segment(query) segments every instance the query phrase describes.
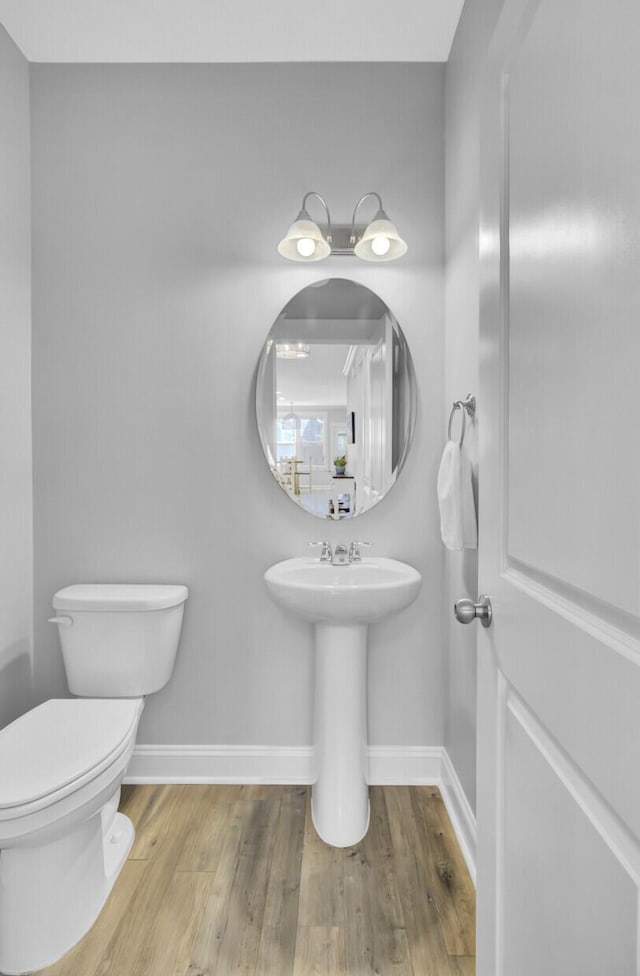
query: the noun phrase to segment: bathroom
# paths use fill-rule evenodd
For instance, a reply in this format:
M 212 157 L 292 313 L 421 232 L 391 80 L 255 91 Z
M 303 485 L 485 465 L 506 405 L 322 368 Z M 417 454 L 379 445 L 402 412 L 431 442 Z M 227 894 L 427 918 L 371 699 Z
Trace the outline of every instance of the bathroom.
M 450 612 L 456 599 L 479 596 L 478 550 L 446 553 L 441 542 L 435 487 L 452 401 L 477 395 L 477 421 L 467 423 L 465 449 L 475 468 L 482 503 L 484 474 L 478 469 L 482 438 L 496 417 L 491 381 L 481 375 L 481 258 L 477 238 L 484 188 L 481 83 L 490 64 L 490 41 L 517 0 L 467 0 L 439 51 L 406 3 L 406 24 L 368 47 L 364 21 L 328 35 L 352 47 L 322 53 L 304 35 L 299 53 L 261 54 L 257 42 L 270 34 L 258 20 L 246 54 L 247 38 L 214 56 L 171 54 L 159 35 L 156 56 L 143 47 L 108 60 L 97 27 L 92 48 L 43 19 L 41 33 L 20 34 L 19 4 L 0 2 L 0 113 L 2 181 L 3 426 L 1 484 L 0 724 L 6 725 L 41 701 L 69 696 L 56 628 L 50 624 L 53 593 L 74 582 L 182 583 L 190 588 L 174 675 L 146 702 L 127 783 L 305 784 L 311 739 L 314 668 L 312 627 L 285 615 L 265 590 L 265 569 L 284 558 L 308 554 L 307 542 L 327 538 L 332 545 L 356 538 L 373 542 L 368 554 L 399 559 L 420 571 L 423 589 L 410 607 L 370 628 L 368 657 L 369 757 L 373 783 L 437 785 L 448 794 L 448 808 L 464 858 L 474 874 L 477 795 L 492 788 L 494 768 L 476 779 L 476 666 L 484 666 L 492 633 L 500 633 L 499 599 L 494 628 L 461 627 Z M 255 417 L 256 368 L 270 328 L 289 299 L 310 283 L 345 276 L 374 291 L 396 316 L 410 348 L 419 390 L 415 435 L 398 483 L 372 510 L 351 522 L 315 519 L 289 501 L 265 464 Z M 582 739 L 576 744 L 558 730 L 564 684 L 539 723 L 547 736 L 580 761 L 570 791 L 591 814 L 597 841 L 585 838 L 585 849 L 598 858 L 598 876 L 621 891 L 616 906 L 626 938 L 636 925 L 627 919 L 636 891 L 638 844 L 633 812 L 639 796 L 633 753 L 616 745 L 635 725 L 619 703 L 636 678 L 615 681 L 617 706 L 601 712 L 597 727 L 612 725 L 610 742 L 590 743 L 589 707 L 576 725 Z M 308 191 L 319 191 L 329 203 L 335 223 L 349 224 L 354 204 L 367 191 L 379 192 L 409 247 L 401 261 L 378 265 L 338 256 L 308 267 L 282 260 L 275 249 Z M 632 384 L 621 382 L 621 368 L 585 404 L 564 404 L 584 444 L 596 408 L 610 430 L 634 437 L 635 416 Z M 479 859 L 479 974 L 498 972 L 487 933 L 496 879 L 483 890 Z M 612 921 L 596 947 L 589 946 L 593 960 L 608 959 L 612 943 L 626 946 L 613 973 L 634 973 L 633 957 Z M 630 661 L 638 650 L 633 624 L 606 609 L 605 622 Z M 622 2 L 602 46 L 633 37 L 631 2 Z M 638 563 L 627 553 L 626 613 L 637 621 Z M 574 902 L 589 912 L 587 889 L 576 867 L 559 906 Z M 609 558 L 603 560 L 602 606 L 616 606 L 611 593 L 622 571 Z M 506 941 L 506 963 L 533 940 L 516 928 Z M 565 826 L 575 816 L 558 796 L 553 811 Z M 555 418 L 535 412 L 513 417 L 549 425 Z M 637 512 L 627 518 L 628 537 L 637 542 Z M 636 363 L 637 339 L 628 338 L 626 361 Z M 589 0 L 590 22 L 601 15 L 604 4 Z M 132 25 L 120 40 L 144 43 Z M 605 66 L 622 86 L 620 61 Z M 481 707 L 488 708 L 489 683 L 481 684 Z M 519 756 L 529 747 L 516 738 L 509 745 Z M 591 767 L 580 742 L 599 754 Z M 562 576 L 591 593 L 590 581 Z M 638 468 L 628 468 L 628 484 L 637 486 Z M 625 789 L 613 777 L 625 763 Z M 542 792 L 548 774 L 534 769 Z M 617 383 L 615 404 L 603 394 Z M 484 866 L 494 857 L 485 840 Z

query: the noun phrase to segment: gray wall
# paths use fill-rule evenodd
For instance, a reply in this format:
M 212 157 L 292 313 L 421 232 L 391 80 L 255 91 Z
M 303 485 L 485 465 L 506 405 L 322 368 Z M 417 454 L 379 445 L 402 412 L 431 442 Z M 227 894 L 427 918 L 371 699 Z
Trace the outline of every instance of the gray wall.
M 2 545 L 0 564 L 0 725 L 6 724 L 27 709 L 31 702 L 33 571 L 30 373 L 30 152 L 29 71 L 27 62 L 4 30 L 0 26 L 0 459 L 0 538 Z
M 32 65 L 33 148 L 35 571 L 36 680 L 39 698 L 66 692 L 56 635 L 46 621 L 53 591 L 75 580 L 182 581 L 191 587 L 178 663 L 170 685 L 147 702 L 139 742 L 301 745 L 310 742 L 312 635 L 308 625 L 287 619 L 266 597 L 261 574 L 271 562 L 306 551 L 307 539 L 360 537 L 375 542 L 375 552 L 405 559 L 420 568 L 425 582 L 419 601 L 401 616 L 379 625 L 370 637 L 371 744 L 440 744 L 444 738 L 445 663 L 442 614 L 443 570 L 434 488 L 443 430 L 444 65 L 287 65 L 140 66 Z M 294 508 L 274 482 L 261 455 L 254 414 L 255 369 L 264 338 L 283 305 L 305 284 L 331 275 L 348 276 L 374 289 L 395 313 L 411 346 L 420 387 L 420 413 L 412 455 L 392 494 L 353 525 L 323 523 Z M 354 203 L 364 191 L 376 189 L 411 246 L 406 260 L 384 267 L 334 257 L 318 266 L 294 265 L 281 260 L 274 249 L 310 188 L 326 195 L 336 222 L 349 222 Z
M 477 396 L 479 381 L 479 278 L 478 245 L 480 178 L 480 97 L 483 68 L 488 46 L 503 0 L 466 0 L 446 70 L 446 259 L 445 408 L 447 420 L 453 401 L 472 393 Z M 446 553 L 446 630 L 448 641 L 448 695 L 446 745 L 470 804 L 475 808 L 476 776 L 476 627 L 462 627 L 455 622 L 450 608 L 459 596 L 477 597 L 478 573 L 477 551 Z M 477 454 L 478 424 L 482 424 L 482 403 L 478 402 L 477 422 L 467 426 L 464 449 L 470 454 L 477 486 L 478 479 Z M 454 435 L 459 432 L 459 414 L 454 423 Z

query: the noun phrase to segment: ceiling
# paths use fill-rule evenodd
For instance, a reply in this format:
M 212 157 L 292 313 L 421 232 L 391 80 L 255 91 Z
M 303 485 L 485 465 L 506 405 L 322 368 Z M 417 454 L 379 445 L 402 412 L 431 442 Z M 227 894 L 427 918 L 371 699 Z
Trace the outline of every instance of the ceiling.
M 307 405 L 341 405 L 346 409 L 347 396 L 346 381 L 343 369 L 350 345 L 336 345 L 312 345 L 309 358 L 297 360 L 277 360 L 277 389 L 283 398 L 279 407 L 288 409 L 291 402 L 298 406 Z
M 0 0 L 0 21 L 28 60 L 36 62 L 234 62 L 447 61 L 464 0 L 293 0 Z

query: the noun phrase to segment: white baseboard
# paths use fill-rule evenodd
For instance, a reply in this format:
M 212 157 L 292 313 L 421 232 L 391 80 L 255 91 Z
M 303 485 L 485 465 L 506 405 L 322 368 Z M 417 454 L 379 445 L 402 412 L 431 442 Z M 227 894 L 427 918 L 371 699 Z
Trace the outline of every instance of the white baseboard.
M 124 779 L 128 784 L 168 783 L 307 784 L 312 782 L 313 751 L 311 747 L 184 745 L 151 745 L 137 744 Z M 475 818 L 445 747 L 401 746 L 397 747 L 371 746 L 368 751 L 370 785 L 438 785 L 470 874 L 475 884 Z
M 303 784 L 308 783 L 312 757 L 311 747 L 189 745 L 143 745 L 136 745 L 124 782 L 137 784 L 152 783 Z
M 447 811 L 472 880 L 476 885 L 476 821 L 474 813 L 469 803 L 452 762 L 447 751 L 443 747 L 442 754 L 441 774 L 439 786 Z
M 140 745 L 135 746 L 134 753 L 129 765 L 125 783 L 240 783 L 307 784 L 313 781 L 312 768 L 313 754 L 312 747 L 176 745 Z M 443 751 L 441 747 L 374 747 L 368 749 L 369 769 L 369 784 L 374 785 L 414 785 L 439 783 Z
M 409 746 L 399 747 L 372 746 L 368 748 L 369 770 L 369 785 L 435 785 L 439 784 L 442 755 L 442 747 L 413 747 Z

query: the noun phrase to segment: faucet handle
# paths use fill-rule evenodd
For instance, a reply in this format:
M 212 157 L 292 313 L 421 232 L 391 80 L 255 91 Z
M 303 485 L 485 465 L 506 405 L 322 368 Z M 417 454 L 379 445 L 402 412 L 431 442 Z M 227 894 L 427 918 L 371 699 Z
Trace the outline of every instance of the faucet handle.
M 322 547 L 320 557 L 320 561 L 331 562 L 332 558 L 332 552 L 330 543 L 327 541 L 312 541 L 308 542 L 308 547 L 315 547 L 320 546 Z
M 372 543 L 367 541 L 355 540 L 350 542 L 349 557 L 350 561 L 353 562 L 361 561 L 362 557 L 360 551 L 360 547 L 371 547 Z

